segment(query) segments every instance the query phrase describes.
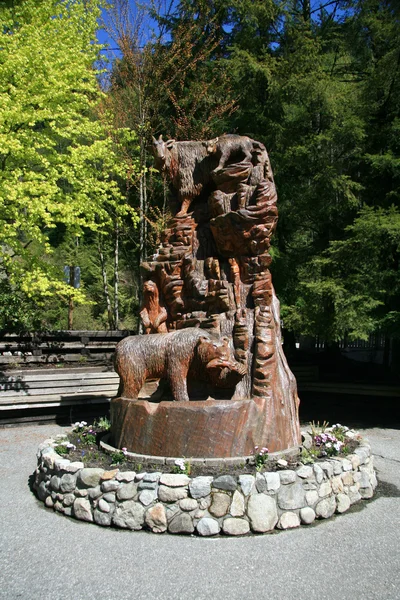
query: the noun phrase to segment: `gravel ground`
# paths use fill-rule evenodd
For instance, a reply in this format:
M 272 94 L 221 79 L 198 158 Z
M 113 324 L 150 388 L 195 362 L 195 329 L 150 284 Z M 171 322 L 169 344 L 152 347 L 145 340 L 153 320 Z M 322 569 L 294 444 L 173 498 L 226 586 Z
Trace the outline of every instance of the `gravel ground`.
M 400 596 L 400 431 L 395 429 L 367 429 L 362 432 L 370 439 L 380 482 L 375 498 L 354 508 L 350 512 L 311 526 L 269 535 L 234 538 L 207 539 L 108 529 L 70 519 L 45 508 L 30 491 L 29 479 L 35 468 L 37 445 L 49 436 L 64 431 L 56 424 L 15 428 L 0 429 L 0 599 L 77 600 L 173 599 L 250 598 L 274 599 L 319 600 L 398 600 Z

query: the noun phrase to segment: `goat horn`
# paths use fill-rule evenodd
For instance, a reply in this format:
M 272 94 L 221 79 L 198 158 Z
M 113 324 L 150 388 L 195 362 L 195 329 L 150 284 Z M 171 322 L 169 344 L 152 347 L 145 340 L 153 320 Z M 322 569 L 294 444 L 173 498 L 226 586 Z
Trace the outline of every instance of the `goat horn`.
M 154 143 L 158 143 L 157 142 L 156 138 L 152 135 L 152 140 Z
M 158 140 L 159 141 L 163 141 L 162 137 L 163 138 L 162 134 L 161 133 Z

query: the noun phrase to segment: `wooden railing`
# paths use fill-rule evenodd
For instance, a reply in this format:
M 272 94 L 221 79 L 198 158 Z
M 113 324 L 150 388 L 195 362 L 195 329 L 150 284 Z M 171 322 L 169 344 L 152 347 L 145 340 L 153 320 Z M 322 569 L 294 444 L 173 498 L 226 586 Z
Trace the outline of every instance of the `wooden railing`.
M 117 342 L 133 332 L 125 331 L 63 331 L 20 334 L 8 333 L 0 334 L 0 365 L 7 365 L 13 369 L 23 364 L 54 364 L 68 362 L 87 364 L 98 361 L 110 361 Z

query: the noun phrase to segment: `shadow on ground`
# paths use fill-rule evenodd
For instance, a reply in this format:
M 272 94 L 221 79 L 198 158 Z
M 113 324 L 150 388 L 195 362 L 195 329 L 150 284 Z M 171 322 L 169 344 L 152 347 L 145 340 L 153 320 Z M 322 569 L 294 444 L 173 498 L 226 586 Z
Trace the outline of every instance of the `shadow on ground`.
M 369 428 L 374 427 L 400 429 L 400 406 L 399 399 L 395 397 L 387 397 L 361 396 L 314 392 L 301 392 L 300 397 L 300 419 L 303 424 L 311 421 L 320 422 L 327 421 L 331 424 L 339 423 L 356 428 Z

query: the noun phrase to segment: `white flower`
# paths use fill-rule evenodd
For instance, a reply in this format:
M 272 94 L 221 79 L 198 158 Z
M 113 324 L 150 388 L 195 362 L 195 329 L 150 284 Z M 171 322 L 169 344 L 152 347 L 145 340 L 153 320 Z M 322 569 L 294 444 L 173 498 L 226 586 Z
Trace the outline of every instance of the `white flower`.
M 328 442 L 325 444 L 326 448 L 331 448 L 332 447 L 332 443 L 330 442 Z

